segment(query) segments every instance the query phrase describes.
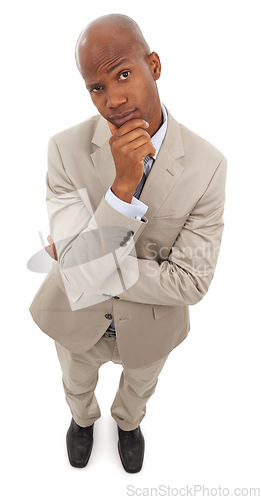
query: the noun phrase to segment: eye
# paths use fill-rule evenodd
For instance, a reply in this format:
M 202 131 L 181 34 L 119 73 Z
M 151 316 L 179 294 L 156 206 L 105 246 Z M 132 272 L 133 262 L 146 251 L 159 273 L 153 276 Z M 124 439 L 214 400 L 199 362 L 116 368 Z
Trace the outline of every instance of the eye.
M 103 88 L 101 86 L 97 86 L 93 88 L 92 87 L 91 92 L 96 93 L 97 93 Z
M 130 74 L 130 71 L 125 71 L 121 73 L 120 76 L 120 80 L 126 80 Z

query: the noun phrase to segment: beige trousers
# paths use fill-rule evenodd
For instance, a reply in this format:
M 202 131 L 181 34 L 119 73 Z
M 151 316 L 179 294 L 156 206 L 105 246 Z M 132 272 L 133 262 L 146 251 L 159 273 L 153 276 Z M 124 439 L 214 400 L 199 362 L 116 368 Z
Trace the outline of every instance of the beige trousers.
M 83 353 L 77 354 L 73 354 L 59 343 L 55 341 L 56 348 L 63 375 L 62 380 L 65 393 L 65 397 L 71 411 L 73 418 L 79 426 L 86 427 L 92 425 L 101 415 L 100 409 L 94 393 L 98 380 L 98 371 L 101 365 L 109 361 L 112 361 L 123 366 L 118 389 L 114 400 L 111 407 L 111 414 L 121 429 L 126 431 L 135 429 L 144 417 L 146 412 L 146 403 L 155 390 L 159 375 L 168 356 L 143 367 L 137 368 L 129 368 L 123 365 L 118 353 L 117 341 L 113 338 L 100 337 L 102 338 L 89 350 Z

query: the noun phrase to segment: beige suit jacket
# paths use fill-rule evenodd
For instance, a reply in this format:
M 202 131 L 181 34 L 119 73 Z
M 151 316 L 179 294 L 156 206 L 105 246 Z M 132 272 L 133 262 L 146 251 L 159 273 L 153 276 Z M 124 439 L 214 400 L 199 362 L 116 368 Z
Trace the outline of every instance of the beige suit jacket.
M 190 329 L 189 306 L 198 303 L 206 293 L 213 277 L 218 257 L 224 224 L 223 218 L 227 164 L 224 155 L 208 142 L 177 122 L 168 111 L 168 125 L 166 135 L 139 199 L 147 205 L 148 209 L 141 221 L 127 216 L 112 208 L 105 200 L 105 193 L 112 184 L 116 174 L 115 167 L 109 144 L 110 131 L 106 121 L 99 114 L 50 138 L 48 153 L 47 192 L 47 206 L 51 234 L 56 245 L 58 259 L 38 290 L 30 307 L 30 313 L 41 330 L 76 354 L 88 350 L 98 341 L 114 318 L 117 334 L 119 353 L 124 364 L 129 367 L 140 367 L 162 358 L 185 339 Z M 116 237 L 115 231 L 111 231 L 116 248 L 113 259 L 105 251 L 95 259 L 87 239 L 92 231 L 97 234 L 99 246 L 104 244 L 102 228 L 121 228 Z

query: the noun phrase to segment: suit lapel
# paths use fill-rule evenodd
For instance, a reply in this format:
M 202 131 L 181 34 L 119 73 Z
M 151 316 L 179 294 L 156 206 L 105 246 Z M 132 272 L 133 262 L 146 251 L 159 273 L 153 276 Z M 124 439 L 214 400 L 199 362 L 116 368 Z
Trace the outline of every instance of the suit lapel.
M 113 182 L 116 175 L 116 170 L 109 143 L 109 138 L 111 137 L 111 133 L 106 120 L 102 117 L 100 117 L 99 121 L 92 140 L 93 144 L 98 147 L 91 155 L 91 157 L 99 177 L 104 190 L 104 196 L 108 189 Z
M 157 158 L 152 167 L 139 199 L 149 207 L 145 215 L 150 221 L 157 212 L 182 174 L 184 168 L 177 160 L 184 156 L 184 149 L 180 127 L 179 123 L 175 120 L 167 110 L 168 116 L 168 125 L 165 138 L 159 152 Z M 100 117 L 92 142 L 97 148 L 91 156 L 104 190 L 104 195 L 114 180 L 116 173 L 114 162 L 109 145 L 110 131 L 105 119 Z

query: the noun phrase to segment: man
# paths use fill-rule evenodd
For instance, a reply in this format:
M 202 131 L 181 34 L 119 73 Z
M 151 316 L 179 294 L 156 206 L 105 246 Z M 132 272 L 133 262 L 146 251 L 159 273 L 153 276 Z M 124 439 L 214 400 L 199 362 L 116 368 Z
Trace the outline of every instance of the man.
M 206 293 L 214 274 L 222 236 L 225 195 L 226 159 L 223 154 L 206 141 L 178 123 L 160 101 L 156 82 L 161 74 L 160 56 L 150 50 L 137 24 L 127 16 L 112 14 L 96 19 L 81 33 L 76 46 L 76 64 L 99 114 L 50 138 L 47 180 L 47 204 L 50 226 L 50 246 L 45 249 L 54 257 L 53 271 L 48 274 L 31 304 L 30 311 L 34 320 L 42 330 L 54 339 L 63 374 L 63 384 L 72 419 L 67 434 L 67 446 L 70 463 L 76 467 L 85 467 L 92 451 L 94 422 L 101 416 L 94 393 L 100 365 L 110 360 L 123 365 L 119 387 L 110 411 L 118 426 L 118 450 L 124 469 L 132 474 L 141 470 L 144 453 L 144 439 L 139 425 L 146 412 L 146 403 L 155 390 L 158 378 L 170 351 L 185 339 L 190 329 L 188 305 L 196 304 Z

